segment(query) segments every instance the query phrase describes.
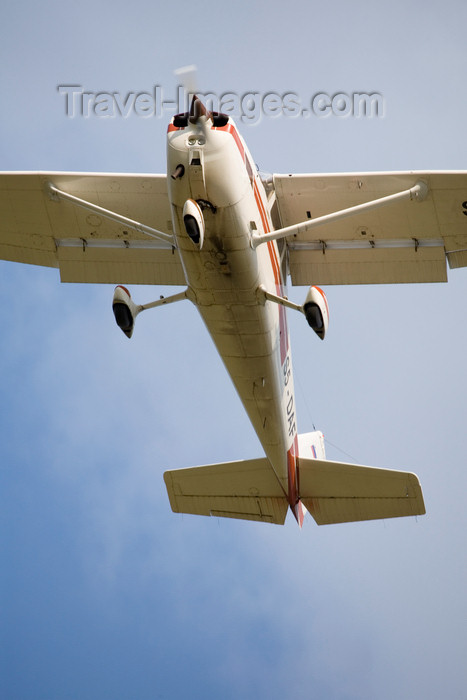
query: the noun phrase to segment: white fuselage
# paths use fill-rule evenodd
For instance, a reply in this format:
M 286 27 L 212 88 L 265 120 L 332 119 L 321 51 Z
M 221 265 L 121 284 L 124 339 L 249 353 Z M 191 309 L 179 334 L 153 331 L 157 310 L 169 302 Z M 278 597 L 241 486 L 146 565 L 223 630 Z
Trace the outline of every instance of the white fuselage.
M 294 512 L 298 505 L 297 463 L 298 448 L 291 358 L 285 308 L 262 297 L 259 290 L 263 288 L 276 295 L 284 296 L 285 265 L 280 258 L 277 242 L 273 241 L 254 249 L 251 244 L 252 233 L 266 233 L 272 230 L 269 204 L 263 184 L 246 146 L 231 120 L 224 126 L 214 127 L 211 120 L 202 117 L 194 124 L 178 127 L 171 123 L 168 130 L 168 180 L 174 232 L 191 299 L 196 305 L 229 373 L 274 471 Z M 183 218 L 183 207 L 189 198 L 202 204 L 205 226 L 204 242 L 200 250 L 187 235 Z M 179 164 L 184 168 L 184 175 L 176 179 L 169 178 Z

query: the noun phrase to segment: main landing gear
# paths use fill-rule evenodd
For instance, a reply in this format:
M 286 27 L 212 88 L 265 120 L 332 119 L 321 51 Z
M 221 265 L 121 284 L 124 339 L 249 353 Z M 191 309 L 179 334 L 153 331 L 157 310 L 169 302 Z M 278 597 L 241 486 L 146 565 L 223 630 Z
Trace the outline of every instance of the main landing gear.
M 318 286 L 311 286 L 308 292 L 304 304 L 300 306 L 290 301 L 285 297 L 280 297 L 269 292 L 263 287 L 259 287 L 257 291 L 258 302 L 262 304 L 268 301 L 296 310 L 304 314 L 309 325 L 321 339 L 324 339 L 329 324 L 329 314 L 327 300 L 323 291 Z M 162 297 L 158 300 L 144 305 L 135 305 L 127 288 L 119 284 L 114 291 L 112 306 L 116 322 L 119 327 L 129 339 L 132 336 L 136 318 L 141 311 L 165 305 L 189 298 L 193 299 L 193 295 L 188 288 L 182 292 L 168 297 Z

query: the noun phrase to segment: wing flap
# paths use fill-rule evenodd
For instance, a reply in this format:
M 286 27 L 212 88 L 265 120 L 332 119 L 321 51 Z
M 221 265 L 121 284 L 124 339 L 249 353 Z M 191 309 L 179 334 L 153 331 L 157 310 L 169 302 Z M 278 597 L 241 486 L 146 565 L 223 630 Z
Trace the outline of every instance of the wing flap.
M 58 246 L 57 255 L 60 271 L 61 282 L 116 283 L 121 280 L 128 284 L 160 284 L 181 285 L 185 284 L 185 277 L 179 259 L 178 253 L 170 247 L 162 245 L 151 246 L 149 242 L 145 247 L 132 246 L 128 249 L 123 246 L 119 248 L 103 243 L 97 246 L 84 245 L 80 240 L 75 246 L 64 245 Z
M 164 477 L 172 510 L 181 513 L 242 519 L 283 524 L 287 515 L 288 503 L 269 461 L 265 458 L 246 460 L 169 471 L 165 472 Z
M 289 255 L 290 273 L 294 285 L 307 285 L 311 283 L 320 285 L 343 284 L 378 284 L 420 282 L 447 282 L 445 247 L 440 246 L 421 247 L 416 250 L 414 245 L 411 249 L 406 247 L 381 249 L 376 248 L 337 250 L 327 249 L 323 255 L 322 250 L 291 250 Z
M 39 172 L 35 173 L 0 173 L 0 257 L 6 260 L 60 268 L 62 281 L 103 283 L 186 284 L 178 253 L 168 244 L 148 237 L 141 232 L 65 201 L 57 201 L 50 196 L 47 188 L 49 183 L 70 194 L 161 231 L 171 233 L 171 212 L 167 194 L 166 175 L 139 175 L 80 173 Z
M 425 509 L 422 492 L 418 478 L 412 473 L 323 460 L 304 459 L 300 458 L 299 466 L 300 484 L 300 498 L 318 525 L 419 515 L 425 514 Z

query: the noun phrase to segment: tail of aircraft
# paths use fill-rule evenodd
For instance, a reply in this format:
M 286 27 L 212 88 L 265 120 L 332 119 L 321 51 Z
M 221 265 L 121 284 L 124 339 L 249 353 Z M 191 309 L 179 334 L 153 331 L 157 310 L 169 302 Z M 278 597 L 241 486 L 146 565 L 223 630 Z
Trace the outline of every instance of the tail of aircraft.
M 299 492 L 301 501 L 318 525 L 407 516 L 421 515 L 426 513 L 420 484 L 416 475 L 411 473 L 325 460 L 323 433 L 319 431 L 299 435 Z M 245 460 L 169 471 L 165 472 L 164 477 L 172 510 L 176 512 L 251 520 L 280 524 L 285 522 L 289 504 L 268 459 L 264 458 Z
M 287 513 L 288 502 L 268 459 L 265 457 L 260 459 L 246 460 L 176 470 L 165 472 L 164 477 L 172 510 L 176 512 L 261 521 L 279 524 L 284 524 Z
M 317 459 L 300 459 L 300 499 L 318 525 L 407 516 L 421 515 L 426 513 L 420 484 L 416 475 L 412 473 Z

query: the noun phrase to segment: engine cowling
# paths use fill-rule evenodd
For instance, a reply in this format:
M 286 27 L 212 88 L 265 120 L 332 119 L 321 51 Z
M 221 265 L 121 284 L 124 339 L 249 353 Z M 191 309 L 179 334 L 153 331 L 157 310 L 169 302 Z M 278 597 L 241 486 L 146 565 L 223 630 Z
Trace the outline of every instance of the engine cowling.
M 329 312 L 328 305 L 325 293 L 318 286 L 311 286 L 309 290 L 303 306 L 303 311 L 309 325 L 321 339 L 324 339 L 329 323 Z
M 131 298 L 130 292 L 126 288 L 119 284 L 115 289 L 113 298 L 112 307 L 116 322 L 119 327 L 125 334 L 129 338 L 131 338 L 133 331 L 136 317 L 140 310 Z

